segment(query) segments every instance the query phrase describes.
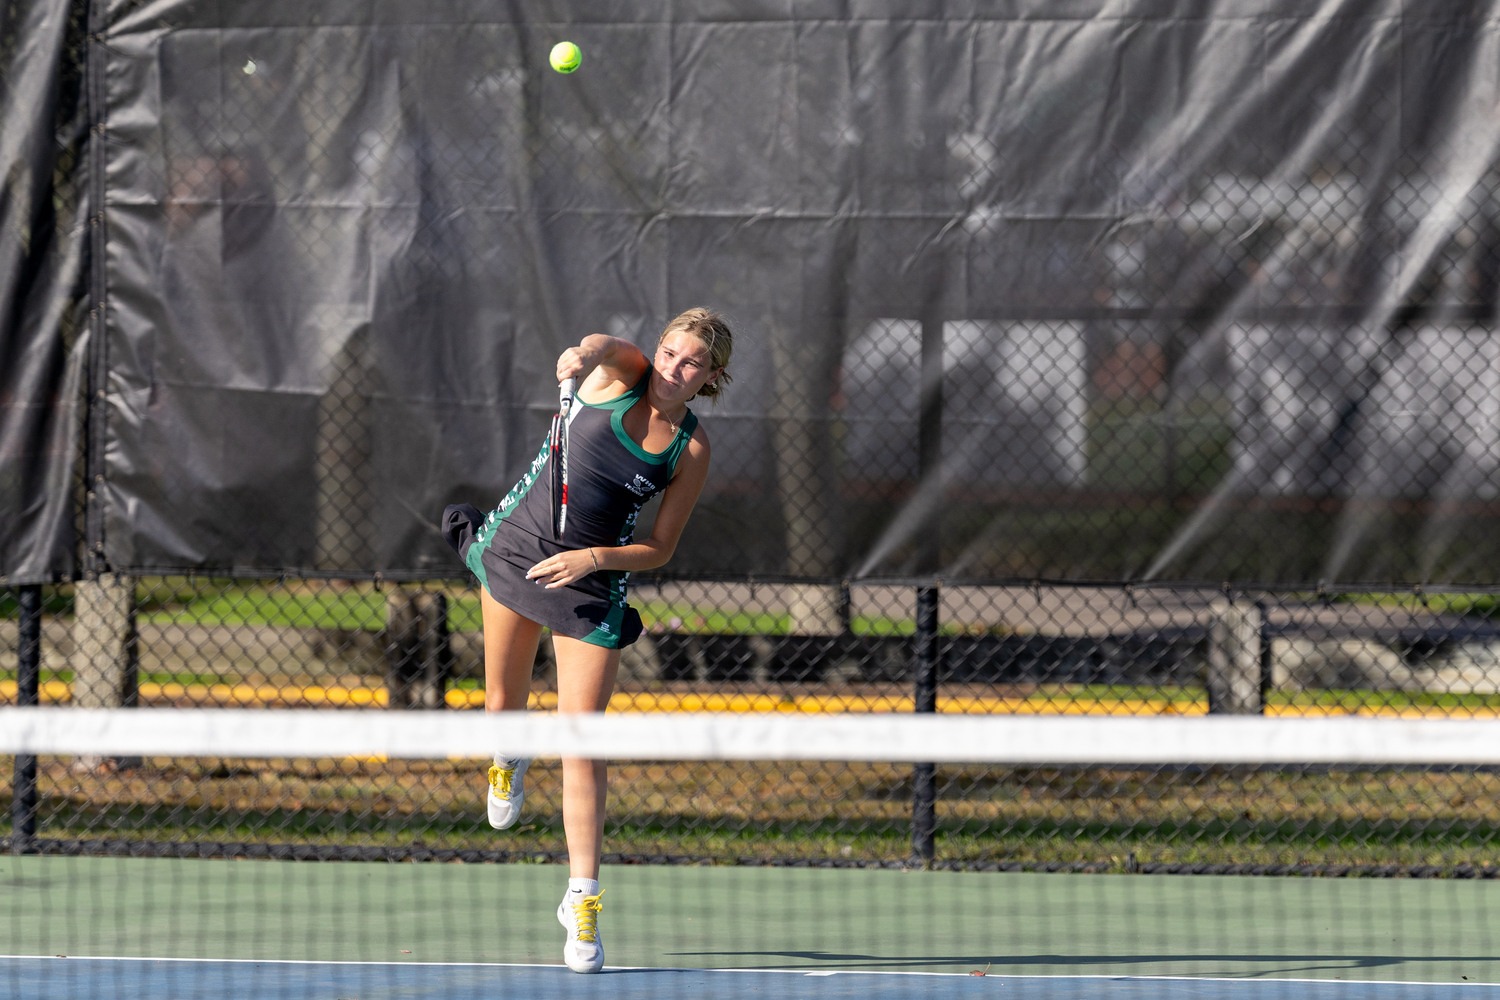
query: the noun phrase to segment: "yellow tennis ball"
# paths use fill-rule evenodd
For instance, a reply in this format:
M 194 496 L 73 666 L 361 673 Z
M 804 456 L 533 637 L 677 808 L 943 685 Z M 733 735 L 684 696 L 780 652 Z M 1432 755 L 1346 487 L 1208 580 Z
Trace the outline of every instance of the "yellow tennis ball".
M 581 62 L 581 51 L 577 45 L 568 41 L 563 41 L 556 44 L 551 50 L 549 60 L 553 69 L 560 73 L 571 73 L 577 69 Z

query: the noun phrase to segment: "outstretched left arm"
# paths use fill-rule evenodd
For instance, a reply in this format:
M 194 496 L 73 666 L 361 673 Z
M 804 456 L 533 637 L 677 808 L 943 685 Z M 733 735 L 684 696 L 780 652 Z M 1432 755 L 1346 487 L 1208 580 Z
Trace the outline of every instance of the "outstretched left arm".
M 618 570 L 633 571 L 657 568 L 668 562 L 673 554 L 706 480 L 710 462 L 710 449 L 706 435 L 700 425 L 679 459 L 672 481 L 664 492 L 650 538 L 645 541 L 616 547 L 597 546 L 587 549 L 565 551 L 540 562 L 527 571 L 527 577 L 544 583 L 548 589 L 564 586 L 596 570 Z

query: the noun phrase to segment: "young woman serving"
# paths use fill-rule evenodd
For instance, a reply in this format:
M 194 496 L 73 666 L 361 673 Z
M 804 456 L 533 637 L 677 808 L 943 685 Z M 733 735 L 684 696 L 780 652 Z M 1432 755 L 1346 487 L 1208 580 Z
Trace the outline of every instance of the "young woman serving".
M 625 602 L 629 571 L 656 568 L 669 561 L 706 480 L 710 457 L 708 438 L 686 404 L 698 395 L 716 399 L 726 382 L 733 335 L 722 318 L 706 309 L 691 309 L 674 319 L 660 335 L 652 362 L 629 341 L 594 334 L 561 354 L 557 364 L 557 379 L 577 378 L 580 387 L 568 415 L 567 527 L 557 539 L 548 488 L 553 451 L 548 440 L 522 479 L 488 516 L 466 504 L 445 509 L 444 534 L 482 584 L 487 711 L 525 710 L 541 628 L 551 629 L 557 661 L 558 710 L 563 713 L 604 712 L 614 688 L 621 648 L 637 640 L 642 628 L 639 614 Z M 598 928 L 601 894 L 598 879 L 607 782 L 605 761 L 563 759 L 563 817 L 572 877 L 557 916 L 568 932 L 563 957 L 574 972 L 597 972 L 604 963 Z M 528 760 L 497 754 L 489 773 L 488 816 L 495 829 L 506 829 L 520 818 Z M 636 518 L 643 505 L 660 492 L 663 496 L 649 540 L 633 542 Z

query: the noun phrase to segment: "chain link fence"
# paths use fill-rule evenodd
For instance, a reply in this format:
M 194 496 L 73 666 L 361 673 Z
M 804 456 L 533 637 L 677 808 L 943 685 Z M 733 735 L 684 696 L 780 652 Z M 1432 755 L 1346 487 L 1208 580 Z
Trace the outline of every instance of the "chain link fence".
M 848 627 L 828 635 L 793 635 L 790 609 L 808 583 L 661 581 L 637 590 L 648 634 L 626 653 L 612 710 L 1191 715 L 1215 712 L 1310 717 L 1493 718 L 1500 714 L 1500 626 L 1494 618 L 1497 593 L 1317 593 L 1107 587 L 848 586 L 842 603 Z M 607 846 L 620 860 L 687 861 L 1151 870 L 1459 873 L 1496 867 L 1496 777 L 1486 768 L 980 767 L 809 763 L 632 763 L 613 768 Z M 482 710 L 483 683 L 477 594 L 462 585 L 167 578 L 135 581 L 124 624 L 107 624 L 117 659 L 101 664 L 99 621 L 85 618 L 72 587 L 33 589 L 37 691 L 42 704 Z M 58 852 L 519 860 L 564 855 L 557 763 L 539 761 L 528 778 L 526 823 L 499 835 L 483 819 L 486 762 L 41 758 L 29 847 Z M 22 619 L 12 590 L 0 621 L 0 698 L 15 703 Z M 555 674 L 545 640 L 533 673 L 532 706 L 555 707 Z
M 579 23 L 548 3 L 523 3 L 460 25 L 415 4 L 343 19 L 327 11 L 249 10 L 52 1 L 0 24 L 5 123 L 26 139 L 4 164 L 0 219 L 0 700 L 60 705 L 475 710 L 483 703 L 478 601 L 434 526 L 446 502 L 494 506 L 537 452 L 551 411 L 553 359 L 584 333 L 605 332 L 646 348 L 678 309 L 702 302 L 729 312 L 738 341 L 724 405 L 698 408 L 715 450 L 712 474 L 668 574 L 633 583 L 648 633 L 624 655 L 619 710 L 1492 716 L 1500 709 L 1500 642 L 1495 635 L 1500 498 L 1500 160 L 1488 15 L 1445 3 L 1395 18 L 1315 4 L 1274 19 L 1177 19 L 1153 10 L 1087 24 L 989 15 L 927 19 L 653 16 Z M 628 858 L 1178 870 L 1485 872 L 1495 869 L 1493 775 L 1482 769 L 953 768 L 799 763 L 619 767 L 606 843 Z M 93 852 L 524 858 L 563 851 L 556 769 L 534 769 L 528 824 L 499 841 L 480 821 L 482 763 L 46 759 L 13 762 L 11 848 Z M 564 35 L 583 46 L 584 67 L 565 78 L 546 70 L 545 52 Z M 546 641 L 532 683 L 537 708 L 556 704 Z

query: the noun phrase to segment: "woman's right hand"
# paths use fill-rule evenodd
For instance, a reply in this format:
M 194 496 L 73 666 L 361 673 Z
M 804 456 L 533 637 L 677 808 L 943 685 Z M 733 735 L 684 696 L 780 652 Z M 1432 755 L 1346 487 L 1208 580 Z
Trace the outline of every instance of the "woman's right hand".
M 559 356 L 556 368 L 556 376 L 559 383 L 568 378 L 581 378 L 598 366 L 599 359 L 583 345 L 576 347 L 570 347 Z
M 559 382 L 569 377 L 578 379 L 578 389 L 583 390 L 585 380 L 592 379 L 590 386 L 593 391 L 604 391 L 611 382 L 620 382 L 627 389 L 635 383 L 648 366 L 648 362 L 638 348 L 629 341 L 598 334 L 584 337 L 579 345 L 564 350 L 558 357 L 556 375 Z M 595 371 L 601 372 L 596 378 Z

